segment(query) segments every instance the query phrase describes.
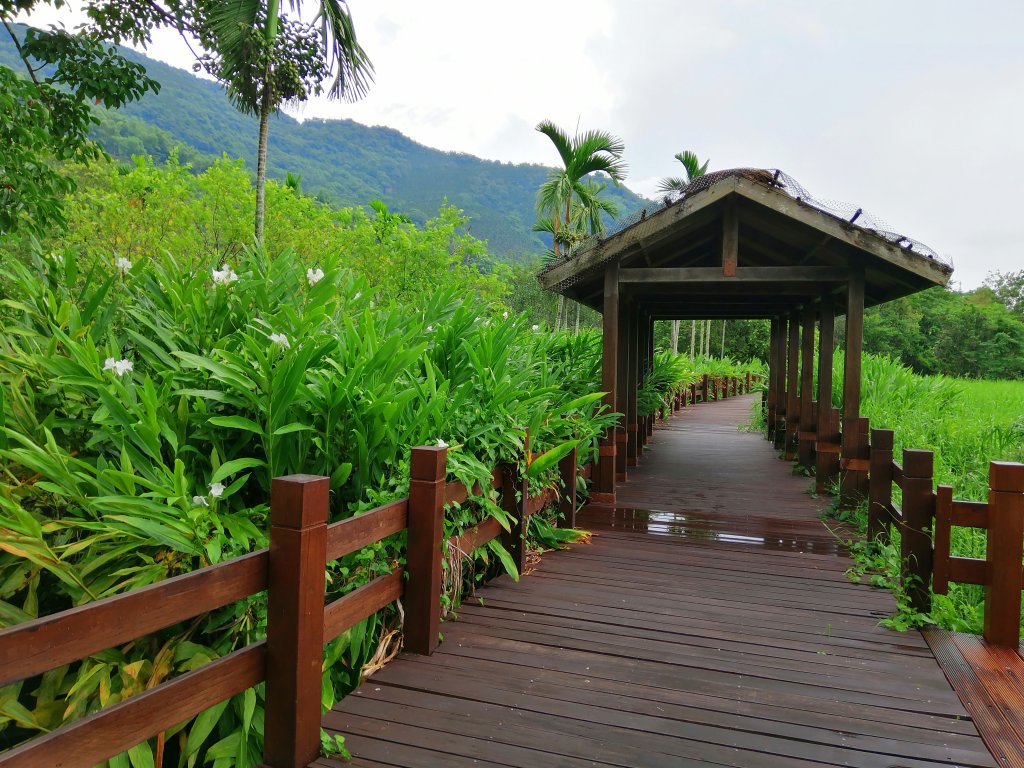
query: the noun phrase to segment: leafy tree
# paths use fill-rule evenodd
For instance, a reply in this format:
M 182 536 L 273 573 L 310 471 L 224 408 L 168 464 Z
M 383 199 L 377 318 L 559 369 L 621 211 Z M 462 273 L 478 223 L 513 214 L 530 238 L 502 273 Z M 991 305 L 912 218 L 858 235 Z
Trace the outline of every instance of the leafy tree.
M 212 0 L 196 0 L 194 30 L 207 53 L 202 59 L 206 69 L 224 83 L 235 106 L 241 111 L 258 115 L 260 120 L 256 180 L 255 239 L 262 243 L 264 234 L 267 149 L 270 116 L 285 102 L 305 101 L 310 95 L 322 92 L 322 82 L 332 77 L 327 93 L 332 98 L 358 99 L 366 94 L 373 71 L 372 64 L 357 40 L 351 16 L 344 0 L 317 0 L 313 24 L 301 21 L 301 0 L 291 0 L 290 7 L 298 18 L 290 18 L 281 12 L 279 0 L 238 0 L 229 4 Z
M 73 181 L 59 170 L 60 163 L 85 162 L 102 157 L 103 151 L 88 138 L 89 129 L 98 122 L 91 105 L 100 103 L 113 109 L 159 88 L 140 65 L 128 61 L 113 48 L 103 44 L 89 29 L 75 35 L 56 28 L 46 31 L 27 27 L 20 39 L 10 17 L 35 5 L 23 2 L 11 4 L 5 0 L 0 5 L 0 20 L 17 51 L 23 68 L 23 77 L 7 66 L 0 66 L 0 143 L 4 148 L 0 156 L 0 236 L 26 234 L 41 237 L 50 229 L 65 224 L 60 197 L 74 189 Z
M 1024 321 L 1024 269 L 1013 272 L 1002 273 L 998 272 L 990 273 L 985 279 L 984 284 L 993 291 L 996 298 L 1012 313 Z

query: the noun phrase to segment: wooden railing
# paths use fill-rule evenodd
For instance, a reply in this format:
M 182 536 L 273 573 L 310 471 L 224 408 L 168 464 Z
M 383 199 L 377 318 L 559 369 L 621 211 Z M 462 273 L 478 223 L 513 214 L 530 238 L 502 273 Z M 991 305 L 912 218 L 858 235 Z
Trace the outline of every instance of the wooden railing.
M 424 447 L 412 449 L 409 496 L 337 523 L 328 525 L 329 478 L 305 475 L 276 478 L 272 482 L 269 547 L 213 566 L 0 631 L 0 686 L 16 683 L 268 590 L 267 637 L 198 668 L 1 754 L 0 767 L 93 766 L 136 745 L 265 680 L 264 763 L 269 768 L 303 767 L 320 756 L 322 646 L 353 626 L 400 598 L 404 609 L 404 648 L 414 653 L 429 654 L 437 647 L 439 636 L 444 504 L 467 501 L 472 491 L 460 482 L 445 483 L 447 448 Z M 524 541 L 529 515 L 557 500 L 563 526 L 575 524 L 577 457 L 575 449 L 558 464 L 564 494 L 551 487 L 531 498 L 526 480 L 512 464 L 495 469 L 490 483 L 502 491 L 503 506 L 516 522 L 508 533 L 492 518 L 457 537 L 453 543 L 467 553 L 500 535 L 522 573 L 526 552 Z M 325 565 L 401 531 L 407 531 L 407 564 L 325 605 Z
M 692 383 L 684 387 L 674 395 L 670 404 L 673 412 L 697 403 L 723 399 L 749 393 L 758 385 L 760 378 L 757 374 L 752 374 L 748 372 L 742 377 L 714 377 L 704 374 L 698 382 Z
M 994 461 L 989 464 L 989 493 L 987 502 L 955 500 L 951 485 L 934 486 L 933 451 L 904 449 L 901 463 L 893 460 L 894 432 L 875 428 L 870 435 L 870 457 L 865 468 L 857 464 L 851 469 L 868 475 L 868 541 L 888 541 L 894 527 L 900 534 L 903 585 L 913 608 L 926 613 L 931 608 L 931 594 L 947 594 L 950 581 L 984 586 L 984 638 L 989 644 L 1017 649 L 1020 643 L 1021 593 L 1024 586 L 1021 557 L 1024 552 L 1024 464 Z M 987 530 L 986 559 L 963 558 L 951 555 L 951 530 L 954 525 Z M 900 487 L 902 499 L 900 507 L 893 503 L 893 486 Z

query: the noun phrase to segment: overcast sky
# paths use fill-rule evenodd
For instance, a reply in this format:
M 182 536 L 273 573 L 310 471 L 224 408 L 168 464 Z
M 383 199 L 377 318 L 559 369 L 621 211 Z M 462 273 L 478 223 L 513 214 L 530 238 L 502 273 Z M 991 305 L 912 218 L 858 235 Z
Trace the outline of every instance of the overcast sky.
M 601 128 L 625 140 L 629 187 L 652 196 L 659 177 L 678 174 L 674 153 L 690 148 L 717 169 L 741 166 L 782 168 L 817 196 L 859 205 L 954 262 L 954 285 L 977 287 L 989 271 L 1024 269 L 1024 216 L 1018 211 L 1024 155 L 1024 3 L 1019 0 L 816 2 L 812 0 L 558 0 L 503 2 L 480 0 L 349 0 L 359 39 L 376 66 L 376 81 L 367 99 L 355 104 L 319 101 L 308 104 L 298 117 L 347 117 L 366 124 L 390 126 L 427 145 L 504 161 L 555 164 L 558 157 L 547 139 L 533 130 L 538 121 L 550 118 L 569 130 Z M 188 52 L 161 36 L 148 54 L 187 67 Z

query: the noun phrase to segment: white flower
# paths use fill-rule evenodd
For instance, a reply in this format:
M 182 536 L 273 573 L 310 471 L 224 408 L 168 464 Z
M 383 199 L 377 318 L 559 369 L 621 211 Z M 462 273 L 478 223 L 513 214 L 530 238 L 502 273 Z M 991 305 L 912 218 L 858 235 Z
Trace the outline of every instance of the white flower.
M 131 361 L 127 359 L 116 360 L 112 357 L 105 358 L 103 369 L 105 371 L 114 371 L 117 376 L 120 377 L 133 370 L 133 365 Z
M 269 335 L 269 340 L 273 343 L 278 345 L 286 349 L 290 349 L 290 343 L 286 335 L 281 333 L 273 333 Z
M 55 263 L 60 265 L 63 261 L 63 254 L 56 252 L 52 252 L 47 256 Z
M 307 270 L 306 274 L 308 282 L 311 287 L 313 286 L 325 277 L 325 274 L 322 269 L 318 267 L 315 270 L 311 268 Z
M 209 492 L 210 496 L 217 498 L 221 497 L 225 490 L 225 486 L 219 482 L 215 482 L 210 485 Z
M 509 315 L 509 313 L 508 311 L 504 311 L 502 314 L 502 318 L 504 319 L 508 319 Z
M 362 295 L 361 292 L 357 292 L 353 297 L 353 300 L 357 300 L 362 297 L 360 296 Z
M 115 261 L 115 267 L 120 271 L 122 275 L 126 273 L 131 270 L 132 266 L 131 261 L 124 257 L 118 257 Z
M 536 332 L 540 329 L 539 325 L 535 324 L 533 325 L 532 326 L 532 331 Z
M 212 279 L 215 284 L 223 285 L 227 285 L 238 280 L 238 276 L 232 268 L 227 263 L 223 263 L 220 270 L 214 269 L 212 271 Z
M 436 443 L 436 447 L 442 448 L 446 448 L 449 447 L 447 443 L 442 439 L 439 438 Z
M 194 505 L 199 506 L 205 507 L 209 507 L 209 500 L 204 496 L 197 495 L 192 497 L 192 501 Z
M 432 330 L 434 330 L 432 325 L 428 325 L 426 329 L 426 331 L 429 333 L 434 331 Z

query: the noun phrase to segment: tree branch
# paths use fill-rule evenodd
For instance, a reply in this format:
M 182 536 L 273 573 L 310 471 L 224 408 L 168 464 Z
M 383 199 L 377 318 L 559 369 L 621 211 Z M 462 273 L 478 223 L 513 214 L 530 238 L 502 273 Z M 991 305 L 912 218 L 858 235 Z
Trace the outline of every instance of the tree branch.
M 20 42 L 17 38 L 6 17 L 2 17 L 3 24 L 15 46 L 16 49 L 27 70 L 32 81 L 37 87 L 41 87 L 41 84 L 37 78 L 35 71 L 24 54 L 23 49 Z

